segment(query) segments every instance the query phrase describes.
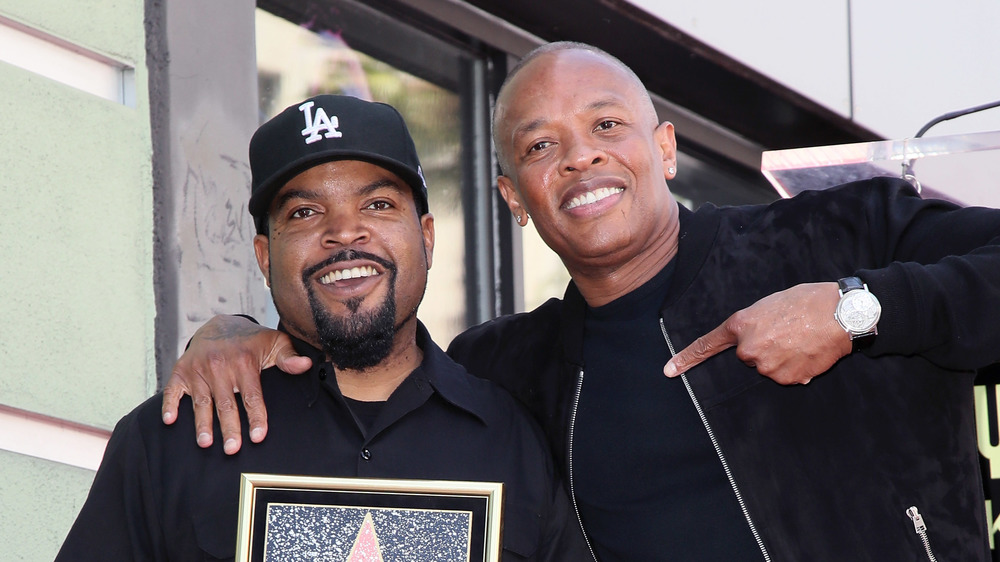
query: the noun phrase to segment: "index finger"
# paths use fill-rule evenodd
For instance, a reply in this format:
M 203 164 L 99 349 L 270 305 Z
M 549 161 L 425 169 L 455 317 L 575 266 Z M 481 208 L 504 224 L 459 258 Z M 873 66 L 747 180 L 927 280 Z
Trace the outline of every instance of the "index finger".
M 737 344 L 738 340 L 735 332 L 730 329 L 728 320 L 722 324 L 706 334 L 697 339 L 688 346 L 673 356 L 664 367 L 664 374 L 669 377 L 675 377 L 682 374 L 711 357 Z

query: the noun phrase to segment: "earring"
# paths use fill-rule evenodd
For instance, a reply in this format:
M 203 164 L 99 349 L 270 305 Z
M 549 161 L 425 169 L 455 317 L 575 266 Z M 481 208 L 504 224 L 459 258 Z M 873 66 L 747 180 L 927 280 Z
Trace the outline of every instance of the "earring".
M 674 174 L 676 171 L 675 167 L 672 166 L 668 168 L 668 173 L 670 174 Z
M 519 225 L 521 221 L 521 216 L 522 215 L 519 214 L 515 215 L 516 221 Z

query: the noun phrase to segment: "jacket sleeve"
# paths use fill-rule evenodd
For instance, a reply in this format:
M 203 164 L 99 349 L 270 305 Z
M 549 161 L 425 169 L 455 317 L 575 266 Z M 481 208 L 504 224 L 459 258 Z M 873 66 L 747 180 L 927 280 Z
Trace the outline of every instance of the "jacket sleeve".
M 552 509 L 547 520 L 546 534 L 543 538 L 541 548 L 537 558 L 541 562 L 584 562 L 594 558 L 588 545 L 564 487 L 556 480 L 553 490 L 553 496 Z
M 535 413 L 531 397 L 537 393 L 538 378 L 546 361 L 552 359 L 554 347 L 558 341 L 554 339 L 558 334 L 558 308 L 560 303 L 559 299 L 551 299 L 532 312 L 503 316 L 472 327 L 455 337 L 447 349 L 447 354 L 474 376 L 492 381 L 505 389 Z
M 1000 210 L 977 207 L 963 208 L 949 202 L 920 198 L 906 181 L 883 178 L 875 181 L 868 191 L 869 203 L 859 215 L 867 224 L 879 263 L 873 267 L 862 267 L 854 273 L 866 282 L 882 304 L 883 310 L 874 344 L 866 352 L 871 355 L 891 354 L 920 355 L 943 367 L 954 369 L 973 369 L 1000 361 L 1000 331 L 996 318 L 1000 308 Z
M 75 522 L 71 528 L 56 558 L 56 562 L 81 562 L 95 561 L 113 562 L 166 560 L 156 545 L 162 544 L 155 509 L 144 444 L 141 433 L 136 427 L 136 411 L 120 420 L 112 435 L 88 496 Z

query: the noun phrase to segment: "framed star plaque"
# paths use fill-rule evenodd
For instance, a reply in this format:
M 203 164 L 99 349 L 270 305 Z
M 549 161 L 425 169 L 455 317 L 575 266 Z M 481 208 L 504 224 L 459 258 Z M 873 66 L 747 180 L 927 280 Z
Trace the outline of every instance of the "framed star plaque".
M 485 482 L 313 477 L 244 473 L 242 477 L 235 562 L 397 562 L 419 560 L 451 562 L 499 562 L 501 549 L 502 484 Z

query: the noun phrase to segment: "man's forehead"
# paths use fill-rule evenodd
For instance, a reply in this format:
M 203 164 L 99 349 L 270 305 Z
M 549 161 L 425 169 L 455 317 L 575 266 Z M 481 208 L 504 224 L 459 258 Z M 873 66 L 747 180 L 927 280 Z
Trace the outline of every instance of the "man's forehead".
M 518 114 L 522 121 L 532 121 L 531 110 L 536 102 L 533 98 L 541 95 L 561 102 L 576 103 L 591 109 L 600 105 L 629 104 L 628 98 L 636 94 L 637 85 L 629 74 L 612 61 L 596 53 L 582 50 L 567 50 L 544 54 L 529 62 L 512 81 L 499 104 L 505 114 Z M 558 95 L 549 96 L 553 87 L 565 86 Z M 576 84 L 588 86 L 576 88 Z
M 531 81 L 548 78 L 553 81 L 557 75 L 561 79 L 579 79 L 591 74 L 605 75 L 610 73 L 620 76 L 627 76 L 628 72 L 613 60 L 596 52 L 580 49 L 567 49 L 543 54 L 528 62 L 520 72 L 526 77 L 533 76 Z M 515 85 L 518 80 L 515 76 Z

